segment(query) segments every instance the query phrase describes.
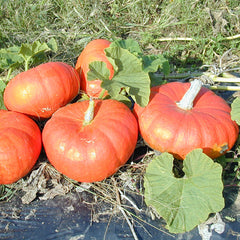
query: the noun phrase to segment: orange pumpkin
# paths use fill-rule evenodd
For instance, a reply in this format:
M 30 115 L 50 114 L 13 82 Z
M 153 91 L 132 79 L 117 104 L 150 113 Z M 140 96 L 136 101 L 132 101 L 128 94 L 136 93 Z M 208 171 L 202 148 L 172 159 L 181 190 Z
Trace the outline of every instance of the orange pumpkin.
M 79 92 L 80 88 L 80 80 L 79 75 L 73 67 L 65 63 L 59 62 L 49 62 L 40 65 L 27 71 L 22 72 L 14 77 L 7 85 L 4 94 L 4 103 L 7 109 L 23 113 L 35 118 L 45 119 L 50 117 L 58 108 L 65 105 L 75 98 Z
M 42 144 L 41 139 L 41 133 L 39 128 L 37 124 L 31 119 L 23 114 L 15 112 L 4 110 L 0 110 L 0 175 L 0 184 L 10 184 L 15 182 L 29 173 L 32 168 L 35 164 L 38 158 L 41 151 Z
M 124 104 L 115 100 L 107 99 L 109 100 L 91 100 L 90 106 L 89 101 L 85 101 L 73 103 L 61 108 L 53 114 L 52 118 L 48 121 L 44 127 L 42 135 L 44 148 L 47 156 L 52 165 L 60 172 L 64 174 L 70 178 L 80 182 L 91 182 L 100 181 L 115 173 L 119 167 L 126 163 L 133 152 L 137 143 L 138 133 L 138 127 L 136 119 L 128 107 Z M 90 119 L 86 120 L 89 113 L 89 106 L 95 108 L 90 113 Z
M 193 102 L 192 108 L 186 110 L 179 107 L 178 103 L 183 97 L 190 87 L 190 83 L 171 82 L 164 85 L 152 87 L 149 104 L 144 109 L 135 103 L 134 112 L 138 119 L 140 132 L 146 143 L 152 148 L 161 152 L 167 152 L 172 153 L 177 159 L 184 159 L 187 153 L 196 148 L 202 148 L 204 153 L 213 159 L 222 155 L 228 150 L 232 148 L 238 136 L 239 130 L 238 126 L 235 122 L 231 120 L 230 111 L 231 110 L 225 100 L 218 96 L 209 89 L 202 87 Z
M 81 89 L 85 92 L 90 96 L 95 97 L 99 97 L 103 89 L 101 87 L 101 83 L 102 81 L 98 79 L 92 81 L 88 81 L 87 76 L 87 74 L 89 70 L 89 65 L 91 62 L 98 61 L 102 61 L 106 63 L 107 67 L 110 71 L 110 75 L 109 79 L 111 79 L 112 78 L 114 74 L 114 70 L 112 65 L 111 64 L 108 60 L 105 54 L 104 49 L 110 46 L 111 42 L 103 39 L 95 39 L 87 44 L 86 46 L 79 56 L 75 67 L 77 71 L 78 71 L 80 75 L 81 85 Z M 107 90 L 104 95 L 102 96 L 107 96 Z

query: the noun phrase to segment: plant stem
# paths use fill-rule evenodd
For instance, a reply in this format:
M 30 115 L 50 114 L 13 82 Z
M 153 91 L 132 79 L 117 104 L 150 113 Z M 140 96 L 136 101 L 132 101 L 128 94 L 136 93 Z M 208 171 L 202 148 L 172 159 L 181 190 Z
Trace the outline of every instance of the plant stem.
M 240 91 L 240 86 L 222 86 L 218 85 L 220 86 L 215 85 L 213 86 L 212 86 L 207 87 L 211 90 L 215 90 L 230 91 Z
M 197 72 L 178 73 L 170 73 L 168 76 L 167 74 L 166 79 L 171 80 L 185 79 L 195 77 L 205 76 L 209 77 L 212 81 L 217 82 L 229 82 L 240 83 L 240 78 L 235 76 L 231 74 L 226 72 L 222 73 L 222 77 L 220 77 L 215 74 L 208 72 L 199 72 L 195 71 Z M 165 74 L 155 74 L 156 77 L 160 77 L 162 78 L 166 76 L 163 75 Z
M 186 73 L 171 73 L 166 76 L 166 78 L 166 79 L 171 80 L 184 79 L 192 77 L 199 77 L 205 73 L 201 72 L 188 72 Z M 162 78 L 165 77 L 165 75 L 161 73 L 156 73 L 155 76 L 158 77 Z
M 103 99 L 103 97 L 106 91 L 105 89 L 102 89 L 101 93 L 99 95 L 99 99 Z
M 188 37 L 169 37 L 167 38 L 160 38 L 156 40 L 160 42 L 161 42 L 165 41 L 163 42 L 168 41 L 193 41 L 197 42 L 197 39 L 196 38 Z M 232 40 L 234 40 L 240 38 L 240 34 L 236 34 L 238 35 L 228 36 L 230 37 L 224 37 L 221 39 L 219 39 L 219 41 Z M 207 38 L 202 38 L 205 40 L 210 40 L 210 41 L 213 39 Z
M 193 105 L 193 102 L 195 98 L 199 92 L 202 86 L 202 82 L 198 79 L 195 79 L 195 80 L 191 82 L 191 86 L 190 87 L 183 97 L 180 102 L 177 103 L 178 107 L 185 110 L 189 110 L 192 109 Z
M 240 34 L 236 34 L 238 35 L 235 35 L 223 38 L 223 40 L 232 40 L 240 38 Z
M 170 37 L 166 38 L 160 38 L 156 40 L 160 42 L 161 42 L 165 41 L 163 42 L 168 41 L 197 41 L 193 38 L 189 37 L 175 37 L 171 38 L 173 37 Z
M 222 75 L 223 76 L 221 77 L 228 78 L 238 79 L 240 83 L 240 78 L 239 78 L 232 74 L 228 72 L 223 72 Z
M 222 73 L 222 77 L 218 77 L 218 76 L 212 73 L 206 72 L 205 72 L 202 74 L 210 78 L 212 81 L 216 82 L 220 82 L 231 83 L 229 82 L 236 83 L 240 83 L 240 78 L 236 77 L 233 75 L 229 73 Z
M 83 125 L 85 126 L 90 124 L 92 122 L 94 115 L 94 99 L 93 101 L 92 97 L 90 97 L 89 104 L 87 111 L 85 112 Z
M 25 61 L 25 70 L 26 72 L 29 68 L 29 60 L 27 58 Z
M 173 73 L 168 75 L 166 78 L 171 81 L 179 81 L 188 79 L 193 77 L 197 77 L 206 76 L 210 80 L 215 83 L 232 83 L 236 84 L 240 83 L 240 78 L 235 76 L 231 74 L 226 72 L 222 73 L 222 77 L 220 77 L 215 74 L 208 72 L 195 72 L 191 73 L 185 73 L 175 74 Z M 206 87 L 212 90 L 232 91 L 240 91 L 240 86 L 236 85 L 237 86 L 232 85 L 232 86 L 217 85 L 213 85 L 209 86 L 211 84 L 207 84 Z M 156 77 L 164 77 L 164 75 L 162 74 L 156 74 Z
M 11 74 L 12 74 L 13 68 L 9 68 L 6 79 L 6 82 L 9 82 Z
M 235 78 L 237 77 L 233 78 L 219 77 L 215 77 L 215 79 L 213 79 L 213 81 L 218 82 L 233 83 L 240 83 L 240 78 Z

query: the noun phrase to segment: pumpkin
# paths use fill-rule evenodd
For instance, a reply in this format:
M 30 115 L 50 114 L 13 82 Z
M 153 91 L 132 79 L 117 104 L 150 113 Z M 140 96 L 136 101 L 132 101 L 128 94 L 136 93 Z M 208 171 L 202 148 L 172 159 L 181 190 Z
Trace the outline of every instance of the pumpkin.
M 75 98 L 79 92 L 80 88 L 80 80 L 79 75 L 73 67 L 63 62 L 49 62 L 40 65 L 27 71 L 20 73 L 10 80 L 6 87 L 4 94 L 4 103 L 7 109 L 23 113 L 35 118 L 46 119 L 50 117 L 58 108 L 65 105 Z
M 37 124 L 31 119 L 25 115 L 20 113 L 4 110 L 0 110 L 0 172 L 0 184 L 10 184 L 15 182 L 29 173 L 32 168 L 35 164 L 38 158 L 41 151 L 42 144 L 41 139 L 41 133 L 39 128 Z
M 237 123 L 231 120 L 229 105 L 222 98 L 200 84 L 195 92 L 194 82 L 199 84 L 199 79 L 192 82 L 191 88 L 189 83 L 174 82 L 159 86 L 153 87 L 152 86 L 149 103 L 144 109 L 135 103 L 134 112 L 138 120 L 140 132 L 143 139 L 151 148 L 161 152 L 168 152 L 172 154 L 178 159 L 184 159 L 187 154 L 192 150 L 198 148 L 202 148 L 204 153 L 213 159 L 225 154 L 227 150 L 231 149 L 238 137 L 239 129 Z M 188 107 L 181 105 L 186 99 L 191 99 L 188 104 Z
M 80 182 L 90 182 L 101 181 L 115 173 L 118 169 L 128 161 L 135 148 L 138 136 L 138 125 L 135 117 L 128 107 L 124 104 L 115 100 L 109 99 L 107 100 L 88 100 L 71 104 L 61 108 L 52 115 L 51 119 L 47 121 L 42 133 L 44 148 L 49 161 L 58 171 L 70 178 Z
M 75 68 L 79 72 L 81 84 L 81 90 L 85 92 L 90 96 L 95 97 L 99 97 L 103 89 L 101 87 L 101 83 L 102 81 L 98 79 L 92 81 L 88 81 L 87 74 L 89 70 L 89 64 L 92 62 L 97 61 L 101 61 L 105 62 L 107 67 L 110 71 L 110 75 L 109 79 L 111 79 L 112 78 L 114 74 L 114 70 L 112 65 L 111 64 L 108 60 L 105 54 L 104 49 L 110 46 L 111 42 L 103 39 L 95 39 L 87 44 L 86 46 L 79 56 L 77 60 Z M 108 95 L 107 94 L 107 90 L 103 95 L 104 96 Z

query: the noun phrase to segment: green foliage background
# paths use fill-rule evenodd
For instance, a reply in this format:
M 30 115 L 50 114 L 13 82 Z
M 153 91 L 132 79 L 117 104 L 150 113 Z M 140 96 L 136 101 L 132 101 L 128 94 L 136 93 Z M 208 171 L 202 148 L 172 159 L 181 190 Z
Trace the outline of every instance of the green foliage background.
M 138 41 L 142 48 L 149 52 L 165 53 L 178 67 L 194 66 L 203 64 L 210 64 L 214 61 L 226 51 L 231 48 L 233 52 L 239 56 L 239 38 L 229 40 L 228 37 L 239 35 L 240 27 L 239 23 L 240 11 L 239 2 L 235 0 L 208 1 L 204 0 L 132 0 L 71 0 L 67 1 L 61 0 L 42 0 L 38 1 L 26 0 L 0 0 L 0 48 L 4 48 L 28 42 L 31 43 L 35 41 L 47 42 L 52 38 L 56 38 L 59 48 L 59 52 L 48 57 L 55 60 L 62 60 L 74 65 L 77 57 L 86 44 L 92 39 L 101 38 L 112 40 L 119 38 L 132 38 Z M 178 38 L 178 40 L 169 40 L 163 41 L 163 38 L 170 38 Z M 179 40 L 180 37 L 186 40 Z

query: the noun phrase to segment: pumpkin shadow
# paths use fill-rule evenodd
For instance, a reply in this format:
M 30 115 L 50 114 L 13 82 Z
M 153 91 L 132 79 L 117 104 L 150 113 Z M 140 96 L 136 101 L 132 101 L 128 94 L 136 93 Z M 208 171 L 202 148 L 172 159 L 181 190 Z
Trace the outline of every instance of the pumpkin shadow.
M 236 202 L 239 192 L 239 187 L 233 186 L 229 187 L 224 187 L 223 194 L 223 195 L 225 202 L 225 208 L 229 208 L 230 207 Z
M 182 52 L 180 51 L 178 52 L 177 52 L 172 56 L 165 56 L 165 58 L 177 68 L 187 68 L 189 69 L 198 68 L 202 67 L 203 63 L 203 60 L 199 58 L 190 56 L 185 57 L 185 59 L 181 59 Z
M 214 160 L 221 165 L 223 169 L 222 175 L 222 179 L 224 187 L 223 191 L 223 195 L 225 203 L 225 209 L 231 208 L 232 204 L 233 206 L 236 201 L 239 193 L 239 187 L 236 182 L 238 181 L 237 176 L 236 167 L 238 167 L 238 162 L 230 161 L 227 160 L 230 159 L 234 159 L 234 153 L 238 145 L 237 141 L 232 149 L 224 155 L 217 158 L 217 159 Z
M 234 169 L 237 163 L 232 163 L 229 168 L 223 177 L 223 182 L 224 186 L 223 195 L 225 202 L 225 209 L 230 208 L 235 204 L 238 197 L 239 191 L 239 186 L 233 183 L 236 181 L 236 177 L 234 173 Z

